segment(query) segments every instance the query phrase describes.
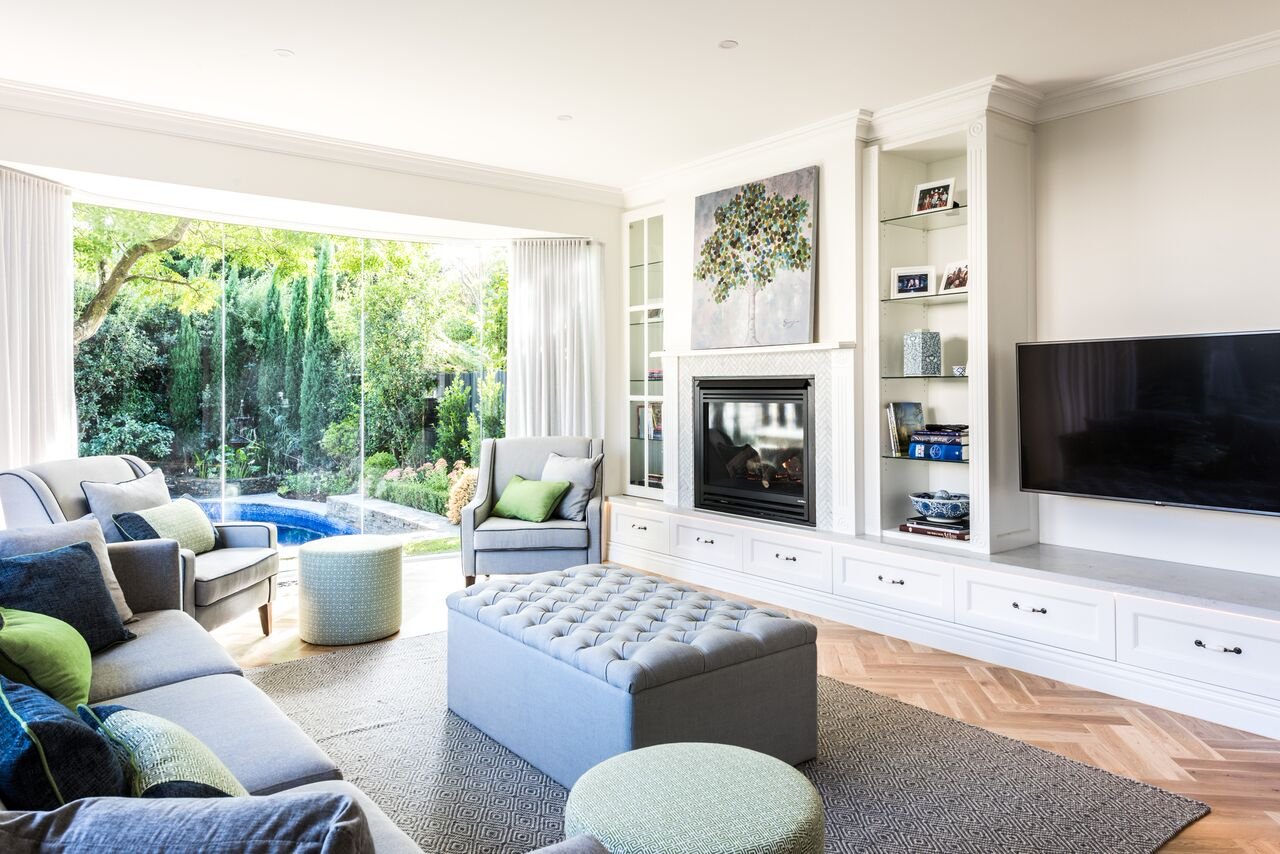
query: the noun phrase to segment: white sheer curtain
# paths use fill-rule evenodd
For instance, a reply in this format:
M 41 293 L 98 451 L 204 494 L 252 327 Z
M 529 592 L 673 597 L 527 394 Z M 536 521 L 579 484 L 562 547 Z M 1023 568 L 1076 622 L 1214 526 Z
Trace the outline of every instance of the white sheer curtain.
M 569 435 L 602 437 L 604 428 L 604 353 L 601 255 L 599 246 L 582 239 L 530 239 L 513 241 L 508 299 L 508 383 L 507 434 L 513 436 L 542 436 Z
M 77 427 L 74 388 L 72 211 L 69 191 L 59 184 L 0 167 L 0 470 L 49 459 L 77 456 Z

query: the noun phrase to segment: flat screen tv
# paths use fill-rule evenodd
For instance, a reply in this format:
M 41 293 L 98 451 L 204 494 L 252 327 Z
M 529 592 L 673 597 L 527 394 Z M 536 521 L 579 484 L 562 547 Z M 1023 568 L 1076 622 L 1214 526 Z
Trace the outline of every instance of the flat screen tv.
M 1020 344 L 1016 349 L 1022 490 L 1029 491 L 1280 516 L 1280 332 L 1263 332 Z

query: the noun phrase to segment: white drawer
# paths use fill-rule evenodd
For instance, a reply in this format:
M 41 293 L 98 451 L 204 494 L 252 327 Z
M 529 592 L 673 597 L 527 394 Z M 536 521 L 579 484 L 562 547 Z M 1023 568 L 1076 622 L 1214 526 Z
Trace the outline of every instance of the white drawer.
M 962 624 L 1107 659 L 1115 659 L 1115 604 L 1113 594 L 1069 585 L 958 567 L 955 578 L 955 621 Z
M 1117 597 L 1117 656 L 1119 661 L 1145 668 L 1259 695 L 1280 699 L 1280 623 L 1205 609 L 1121 595 Z
M 751 574 L 829 592 L 832 584 L 832 552 L 829 544 L 803 538 L 777 534 L 748 534 L 742 569 Z
M 954 573 L 951 566 L 943 563 L 895 555 L 853 550 L 835 547 L 833 593 L 914 613 L 951 621 L 954 615 Z
M 668 523 L 664 518 L 653 516 L 627 508 L 613 505 L 611 509 L 611 540 L 620 544 L 638 547 L 665 554 L 668 547 Z
M 739 534 L 717 526 L 677 519 L 671 522 L 671 533 L 670 550 L 671 554 L 691 560 L 730 569 L 738 569 L 742 558 L 742 540 Z

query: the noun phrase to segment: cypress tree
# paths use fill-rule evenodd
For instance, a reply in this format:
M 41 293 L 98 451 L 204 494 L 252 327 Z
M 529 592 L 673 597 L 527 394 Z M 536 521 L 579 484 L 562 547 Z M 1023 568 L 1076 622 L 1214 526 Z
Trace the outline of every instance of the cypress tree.
M 281 311 L 281 298 L 278 284 L 274 275 L 267 292 L 262 311 L 257 384 L 257 397 L 259 417 L 259 431 L 270 453 L 274 457 L 277 428 L 272 418 L 272 412 L 278 401 L 278 393 L 284 392 L 285 354 L 286 344 L 284 318 Z
M 285 339 L 284 392 L 289 404 L 288 413 L 288 426 L 296 431 L 300 427 L 301 397 L 304 358 L 307 333 L 308 295 L 308 283 L 306 278 L 298 278 L 292 284 L 288 326 Z
M 330 310 L 333 296 L 332 243 L 327 240 L 320 247 L 308 308 L 308 327 L 303 364 L 302 386 L 299 399 L 301 411 L 301 443 L 304 460 L 313 464 L 322 459 L 320 441 L 334 411 L 335 351 L 329 328 Z
M 173 427 L 184 456 L 200 428 L 201 357 L 199 336 L 192 318 L 183 314 L 173 349 L 170 355 L 170 377 L 169 406 Z

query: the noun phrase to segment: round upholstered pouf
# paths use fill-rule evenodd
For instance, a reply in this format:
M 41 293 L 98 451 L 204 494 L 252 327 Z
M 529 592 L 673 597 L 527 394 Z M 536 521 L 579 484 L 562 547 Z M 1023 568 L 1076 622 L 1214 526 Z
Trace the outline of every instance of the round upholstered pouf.
M 372 535 L 354 535 L 319 539 L 303 545 L 299 550 L 299 636 L 306 642 L 319 645 L 341 645 L 362 643 L 386 637 L 400 630 L 402 611 L 402 546 L 396 538 Z
M 565 807 L 565 837 L 581 833 L 593 834 L 612 854 L 821 854 L 824 837 L 822 800 L 813 785 L 794 767 L 764 754 L 733 746 L 704 743 L 677 743 L 644 748 L 615 756 L 590 769 L 574 784 Z

